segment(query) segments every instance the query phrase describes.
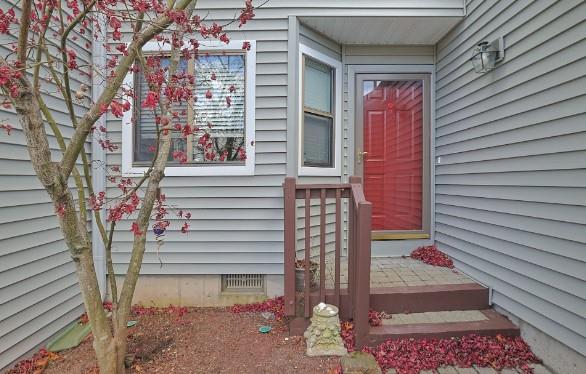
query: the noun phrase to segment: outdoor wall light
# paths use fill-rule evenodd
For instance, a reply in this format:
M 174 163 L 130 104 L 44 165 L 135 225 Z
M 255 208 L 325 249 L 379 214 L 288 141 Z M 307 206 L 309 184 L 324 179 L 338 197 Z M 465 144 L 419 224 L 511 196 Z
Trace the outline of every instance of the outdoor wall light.
M 494 69 L 496 64 L 504 59 L 504 43 L 503 36 L 491 42 L 485 41 L 480 43 L 474 48 L 471 60 L 474 68 L 475 73 L 484 73 Z

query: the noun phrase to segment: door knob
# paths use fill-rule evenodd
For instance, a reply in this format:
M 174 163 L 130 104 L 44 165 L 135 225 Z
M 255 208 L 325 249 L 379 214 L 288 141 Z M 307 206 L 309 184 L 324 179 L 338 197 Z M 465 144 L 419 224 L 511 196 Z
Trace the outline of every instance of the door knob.
M 368 153 L 369 152 L 363 151 L 358 150 L 357 155 L 357 159 L 358 163 L 365 159 Z

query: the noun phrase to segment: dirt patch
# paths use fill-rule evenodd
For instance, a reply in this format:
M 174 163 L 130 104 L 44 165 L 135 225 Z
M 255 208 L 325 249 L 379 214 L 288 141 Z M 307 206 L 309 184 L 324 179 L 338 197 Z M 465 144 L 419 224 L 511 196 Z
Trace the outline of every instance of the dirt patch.
M 338 365 L 339 358 L 310 358 L 305 356 L 305 341 L 299 337 L 289 337 L 286 326 L 283 322 L 271 321 L 272 331 L 266 335 L 258 332 L 259 326 L 267 324 L 266 320 L 258 314 L 249 313 L 235 314 L 225 309 L 193 308 L 182 316 L 165 310 L 133 317 L 138 320 L 138 324 L 129 329 L 129 353 L 135 354 L 135 361 L 128 373 L 179 373 L 183 374 L 212 373 L 325 373 Z M 77 348 L 60 353 L 61 359 L 51 362 L 44 373 L 49 374 L 81 373 L 86 374 L 97 373 L 95 357 L 90 336 Z

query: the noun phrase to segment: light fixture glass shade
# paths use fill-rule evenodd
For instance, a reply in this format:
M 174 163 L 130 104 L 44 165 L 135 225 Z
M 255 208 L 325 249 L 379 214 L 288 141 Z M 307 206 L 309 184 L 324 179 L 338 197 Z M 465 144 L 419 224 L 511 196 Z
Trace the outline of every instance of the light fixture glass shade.
M 471 59 L 474 69 L 475 73 L 485 73 L 495 68 L 498 51 L 492 48 L 488 42 L 482 42 L 477 45 L 473 51 L 473 55 Z

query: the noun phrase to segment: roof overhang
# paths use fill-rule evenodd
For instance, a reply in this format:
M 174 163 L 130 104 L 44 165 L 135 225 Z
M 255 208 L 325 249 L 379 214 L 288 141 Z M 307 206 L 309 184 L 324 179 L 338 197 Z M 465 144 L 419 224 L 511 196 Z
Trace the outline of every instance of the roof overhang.
M 419 16 L 411 17 L 406 16 L 388 17 L 371 16 L 367 17 L 351 17 L 347 16 L 335 17 L 320 16 L 320 17 L 302 16 L 298 18 L 302 23 L 341 44 L 365 44 L 388 45 L 434 45 L 457 24 L 462 20 L 463 16 L 423 17 Z

